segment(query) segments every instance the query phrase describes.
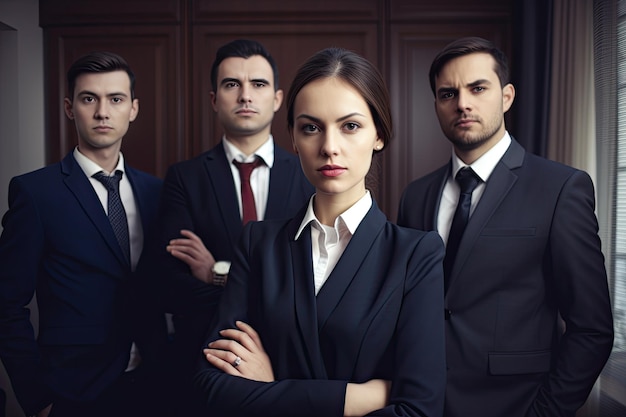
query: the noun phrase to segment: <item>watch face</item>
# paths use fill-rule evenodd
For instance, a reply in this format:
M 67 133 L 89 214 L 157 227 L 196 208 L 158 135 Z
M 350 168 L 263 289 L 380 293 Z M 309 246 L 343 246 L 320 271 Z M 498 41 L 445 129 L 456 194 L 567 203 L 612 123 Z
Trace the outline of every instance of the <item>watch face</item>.
M 219 275 L 227 275 L 229 272 L 230 267 L 230 263 L 229 262 L 219 261 L 214 264 L 213 270 L 214 274 Z

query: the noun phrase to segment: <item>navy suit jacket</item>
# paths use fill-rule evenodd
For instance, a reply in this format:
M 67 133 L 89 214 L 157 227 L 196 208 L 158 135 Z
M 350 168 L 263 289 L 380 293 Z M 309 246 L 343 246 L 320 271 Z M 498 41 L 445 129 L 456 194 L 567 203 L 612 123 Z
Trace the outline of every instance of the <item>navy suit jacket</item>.
M 445 416 L 574 416 L 576 410 L 583 404 L 611 351 L 613 336 L 612 318 L 606 274 L 597 225 L 593 184 L 586 173 L 528 153 L 514 140 L 488 179 L 484 192 L 469 221 L 458 250 L 445 300 L 448 379 Z M 399 205 L 398 224 L 424 230 L 435 230 L 440 198 L 451 168 L 449 164 L 408 185 Z M 566 330 L 564 334 L 557 315 L 563 318 Z
M 272 363 L 276 382 L 264 383 L 226 374 L 204 361 L 204 368 L 196 375 L 196 384 L 206 408 L 217 416 L 316 416 L 343 416 L 346 383 L 381 378 L 393 381 L 389 406 L 370 414 L 378 416 L 441 416 L 445 383 L 442 265 L 444 250 L 440 237 L 434 232 L 422 232 L 399 227 L 387 221 L 383 213 L 374 204 L 359 226 L 328 279 L 315 297 L 314 290 L 310 225 L 296 241 L 295 234 L 305 214 L 305 209 L 291 220 L 255 222 L 245 228 L 220 306 L 217 325 L 213 329 L 207 343 L 219 338 L 218 330 L 234 327 L 235 320 L 243 320 L 255 328 Z
M 171 239 L 180 237 L 180 229 L 188 229 L 198 235 L 216 260 L 232 261 L 236 244 L 242 230 L 238 199 L 229 163 L 226 158 L 223 144 L 219 143 L 212 149 L 192 159 L 174 164 L 169 169 L 165 177 L 158 218 L 157 234 L 148 264 L 163 286 L 163 300 L 168 311 L 178 315 L 200 317 L 205 331 L 218 302 L 223 288 L 204 283 L 191 275 L 189 267 L 168 253 L 166 247 Z M 264 219 L 288 218 L 294 215 L 301 206 L 307 202 L 314 190 L 303 174 L 298 157 L 276 146 L 274 163 L 270 173 L 269 195 Z M 202 332 L 201 339 L 206 335 Z
M 135 332 L 133 317 L 135 308 L 140 309 L 130 267 L 120 248 L 104 210 L 88 179 L 70 152 L 61 162 L 14 178 L 9 185 L 9 209 L 2 220 L 3 230 L 0 240 L 0 355 L 10 377 L 16 395 L 26 414 L 30 415 L 59 398 L 75 401 L 94 399 L 123 373 L 128 363 L 131 341 L 140 342 L 143 336 Z M 145 233 L 149 233 L 150 226 L 155 218 L 161 184 L 159 179 L 126 166 L 125 171 L 133 190 Z M 39 312 L 39 333 L 36 341 L 27 306 L 36 292 Z

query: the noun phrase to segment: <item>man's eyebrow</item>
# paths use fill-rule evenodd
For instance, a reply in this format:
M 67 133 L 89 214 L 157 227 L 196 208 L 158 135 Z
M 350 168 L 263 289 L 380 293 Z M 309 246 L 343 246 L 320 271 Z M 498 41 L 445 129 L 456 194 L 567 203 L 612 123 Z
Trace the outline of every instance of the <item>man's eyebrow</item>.
M 241 81 L 235 78 L 225 78 L 221 80 L 220 85 L 223 85 L 228 83 L 233 82 L 240 84 L 241 84 Z
M 491 84 L 491 81 L 490 81 L 486 79 L 480 79 L 466 85 L 469 87 L 473 87 L 486 84 Z
M 458 89 L 453 87 L 440 87 L 437 91 L 437 93 L 441 93 L 454 92 L 458 91 Z
M 254 79 L 249 80 L 253 83 L 261 83 L 265 84 L 270 85 L 270 84 L 269 80 L 262 78 L 258 78 Z
M 83 90 L 76 93 L 77 96 L 89 95 L 92 96 L 98 96 L 100 95 L 96 93 L 88 90 Z M 122 91 L 118 92 L 115 92 L 107 93 L 106 96 L 107 97 L 121 96 L 128 97 L 128 94 Z
M 228 83 L 233 82 L 240 84 L 242 83 L 241 80 L 234 78 L 223 78 L 225 79 L 221 80 L 220 85 L 223 85 Z M 250 82 L 253 83 L 261 83 L 269 85 L 271 85 L 269 81 L 267 79 L 263 78 L 258 78 L 254 79 L 251 79 Z

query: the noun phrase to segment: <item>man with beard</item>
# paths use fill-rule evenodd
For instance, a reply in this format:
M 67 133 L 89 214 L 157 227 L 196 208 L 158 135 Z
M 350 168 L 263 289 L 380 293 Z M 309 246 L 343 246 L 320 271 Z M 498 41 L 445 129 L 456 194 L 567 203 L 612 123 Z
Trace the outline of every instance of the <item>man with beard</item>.
M 445 309 L 448 368 L 445 413 L 448 417 L 480 415 L 484 417 L 571 416 L 582 406 L 610 354 L 613 338 L 612 318 L 607 280 L 595 213 L 594 187 L 590 178 L 585 172 L 527 153 L 505 129 L 504 116 L 514 102 L 515 90 L 510 82 L 506 57 L 488 41 L 480 38 L 463 38 L 449 44 L 434 59 L 429 74 L 436 112 L 443 132 L 453 145 L 454 152 L 448 164 L 409 185 L 404 192 L 399 207 L 398 224 L 424 230 L 437 230 L 446 243 L 444 266 Z

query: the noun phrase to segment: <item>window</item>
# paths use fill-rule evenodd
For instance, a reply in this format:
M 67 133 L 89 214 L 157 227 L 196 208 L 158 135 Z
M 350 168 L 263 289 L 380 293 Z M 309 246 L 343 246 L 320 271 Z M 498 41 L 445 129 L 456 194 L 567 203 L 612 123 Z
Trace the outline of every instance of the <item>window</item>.
M 613 351 L 605 368 L 601 379 L 600 416 L 609 417 L 626 416 L 626 0 L 617 0 L 617 144 L 614 230 L 614 242 L 613 251 L 614 269 L 609 272 L 612 295 L 615 335 Z

